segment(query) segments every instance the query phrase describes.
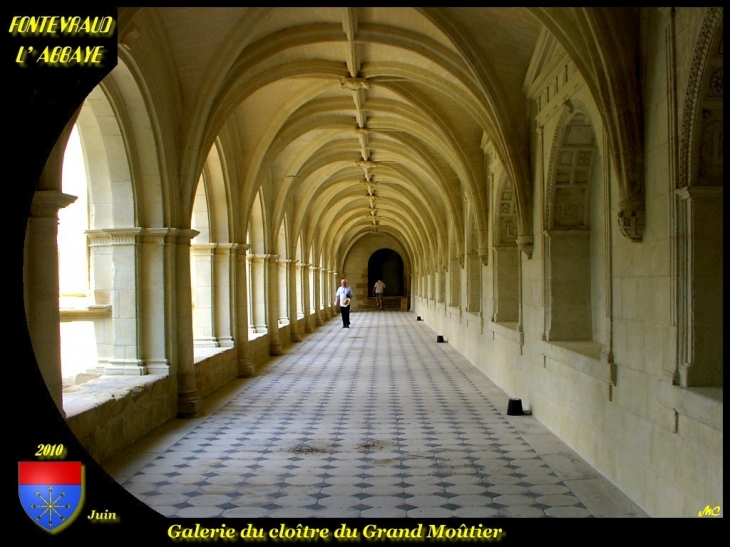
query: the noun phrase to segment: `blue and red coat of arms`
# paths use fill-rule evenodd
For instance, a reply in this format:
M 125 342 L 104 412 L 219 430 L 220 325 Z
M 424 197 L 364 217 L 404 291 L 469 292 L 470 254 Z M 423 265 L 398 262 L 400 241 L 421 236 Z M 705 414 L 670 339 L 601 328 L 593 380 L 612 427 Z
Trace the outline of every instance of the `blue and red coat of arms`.
M 18 474 L 19 496 L 21 504 L 27 515 L 39 526 L 52 533 L 58 532 L 70 524 L 82 509 L 84 494 L 84 470 L 81 462 L 66 462 L 40 461 L 38 462 L 19 462 Z

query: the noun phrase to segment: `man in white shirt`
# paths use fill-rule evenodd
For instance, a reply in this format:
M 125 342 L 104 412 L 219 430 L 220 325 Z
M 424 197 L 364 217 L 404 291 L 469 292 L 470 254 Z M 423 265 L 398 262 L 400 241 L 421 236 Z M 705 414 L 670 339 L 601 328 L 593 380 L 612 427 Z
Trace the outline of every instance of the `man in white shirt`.
M 383 307 L 383 301 L 382 299 L 383 293 L 386 287 L 385 283 L 382 280 L 378 279 L 374 286 L 374 290 L 373 291 L 376 298 L 376 303 L 381 310 Z
M 351 300 L 353 296 L 352 289 L 348 286 L 346 278 L 341 280 L 341 285 L 336 292 L 334 304 L 335 306 L 339 305 L 343 324 L 343 328 L 349 328 L 350 324 L 350 320 L 349 320 Z

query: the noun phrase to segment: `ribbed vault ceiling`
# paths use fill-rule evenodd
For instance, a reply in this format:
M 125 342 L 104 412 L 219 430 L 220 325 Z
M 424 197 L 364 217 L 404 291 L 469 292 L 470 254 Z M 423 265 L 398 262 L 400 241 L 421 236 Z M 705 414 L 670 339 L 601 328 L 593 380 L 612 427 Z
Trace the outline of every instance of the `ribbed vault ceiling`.
M 450 223 L 463 234 L 464 223 L 463 196 L 467 197 L 478 221 L 485 223 L 483 138 L 486 133 L 505 164 L 512 156 L 527 162 L 524 80 L 542 25 L 527 9 L 493 8 L 414 9 L 410 8 L 146 8 L 121 10 L 122 30 L 146 24 L 159 30 L 160 51 L 168 51 L 179 81 L 181 109 L 187 119 L 181 128 L 182 149 L 201 151 L 182 160 L 190 180 L 180 180 L 182 195 L 193 196 L 197 178 L 212 146 L 222 134 L 235 136 L 233 152 L 240 167 L 233 188 L 240 226 L 233 228 L 245 232 L 251 205 L 259 190 L 266 205 L 269 246 L 273 247 L 285 214 L 292 234 L 304 234 L 307 246 L 340 255 L 360 237 L 374 231 L 393 234 L 415 257 L 445 252 Z

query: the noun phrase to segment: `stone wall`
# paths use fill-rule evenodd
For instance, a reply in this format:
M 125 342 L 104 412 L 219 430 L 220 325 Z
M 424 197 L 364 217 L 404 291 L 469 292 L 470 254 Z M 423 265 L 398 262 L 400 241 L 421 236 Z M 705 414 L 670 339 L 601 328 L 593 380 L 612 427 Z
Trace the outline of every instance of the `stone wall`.
M 722 387 L 681 388 L 670 372 L 677 361 L 677 305 L 672 270 L 684 267 L 675 248 L 674 176 L 670 162 L 672 125 L 667 102 L 667 12 L 649 11 L 643 26 L 647 68 L 643 78 L 645 142 L 652 146 L 643 153 L 647 227 L 640 242 L 630 240 L 617 228 L 620 203 L 618 177 L 592 96 L 569 63 L 545 63 L 557 71 L 544 77 L 550 84 L 550 103 L 543 96 L 535 121 L 533 200 L 534 247 L 531 257 L 520 254 L 520 315 L 517 323 L 495 324 L 487 312 L 482 317 L 434 302 L 424 293 L 415 299 L 415 312 L 512 397 L 520 397 L 537 418 L 645 510 L 656 517 L 694 517 L 707 506 L 722 506 L 723 462 Z M 582 253 L 552 254 L 549 247 L 552 227 L 544 215 L 550 212 L 549 185 L 556 150 L 560 151 L 560 123 L 578 111 L 586 112 L 596 138 L 595 178 L 589 184 L 588 224 L 590 232 Z M 697 10 L 676 9 L 678 104 L 682 106 L 690 66 L 698 64 L 691 58 L 703 21 Z M 571 298 L 576 301 L 576 280 L 557 285 L 579 266 L 588 282 L 580 285 L 587 296 L 582 298 L 583 325 L 571 324 Z M 491 285 L 481 286 L 488 312 L 494 304 Z M 494 278 L 492 254 L 481 278 L 490 284 Z M 581 255 L 590 257 L 590 262 L 559 269 Z M 463 286 L 464 272 L 453 267 L 447 275 L 459 275 Z M 568 306 L 550 308 L 559 300 Z M 713 351 L 722 353 L 721 341 Z M 703 233 L 694 235 L 714 242 Z
M 176 382 L 168 376 L 147 375 L 145 376 L 102 376 L 80 385 L 70 387 L 64 390 L 64 408 L 67 415 L 67 424 L 81 444 L 98 463 L 104 463 L 166 423 L 174 419 L 177 413 L 177 397 Z

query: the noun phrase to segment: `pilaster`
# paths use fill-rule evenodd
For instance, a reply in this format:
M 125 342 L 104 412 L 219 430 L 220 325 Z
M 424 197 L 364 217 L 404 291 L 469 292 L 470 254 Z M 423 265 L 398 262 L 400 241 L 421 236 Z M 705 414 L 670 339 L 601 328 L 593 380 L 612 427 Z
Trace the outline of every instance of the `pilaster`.
M 216 329 L 215 320 L 214 257 L 217 243 L 191 244 L 191 258 L 192 264 L 191 273 L 194 284 L 193 301 L 193 319 L 194 345 L 200 347 L 219 347 L 215 333 Z
M 97 323 L 99 364 L 104 374 L 115 375 L 147 375 L 147 370 L 142 359 L 142 332 L 140 292 L 141 282 L 140 243 L 144 228 L 112 228 L 114 229 L 91 230 L 86 231 L 93 265 L 92 288 L 96 305 L 112 305 L 111 325 Z

